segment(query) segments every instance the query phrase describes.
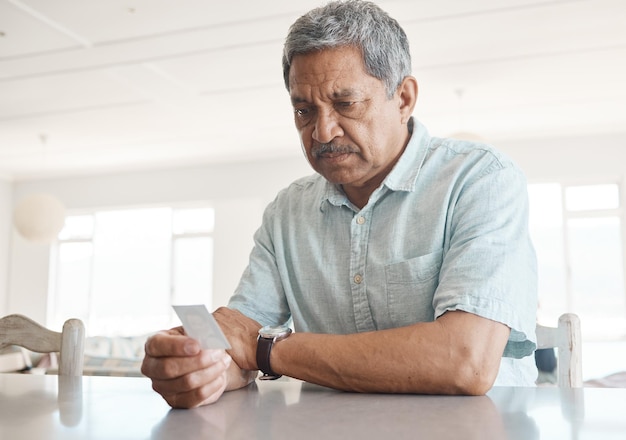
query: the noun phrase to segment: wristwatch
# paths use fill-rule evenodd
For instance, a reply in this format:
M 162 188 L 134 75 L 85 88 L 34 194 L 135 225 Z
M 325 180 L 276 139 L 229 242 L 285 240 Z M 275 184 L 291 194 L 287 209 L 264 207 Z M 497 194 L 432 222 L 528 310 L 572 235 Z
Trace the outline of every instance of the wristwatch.
M 282 376 L 273 372 L 270 365 L 270 355 L 272 348 L 275 343 L 288 337 L 292 332 L 291 328 L 285 325 L 281 325 L 277 326 L 267 326 L 263 327 L 258 331 L 257 346 L 256 359 L 258 367 L 263 374 L 259 379 L 262 380 L 274 380 L 279 378 Z

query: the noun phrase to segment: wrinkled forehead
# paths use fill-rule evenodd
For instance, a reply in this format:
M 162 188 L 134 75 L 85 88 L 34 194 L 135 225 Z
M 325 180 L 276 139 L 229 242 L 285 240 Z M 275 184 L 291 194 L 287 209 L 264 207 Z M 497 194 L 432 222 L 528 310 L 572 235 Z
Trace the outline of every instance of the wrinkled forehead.
M 344 46 L 339 48 L 327 49 L 298 55 L 293 58 L 289 75 L 290 93 L 292 99 L 301 94 L 315 90 L 329 97 L 337 98 L 351 96 L 362 90 L 385 85 L 380 80 L 367 73 L 360 51 L 350 46 Z

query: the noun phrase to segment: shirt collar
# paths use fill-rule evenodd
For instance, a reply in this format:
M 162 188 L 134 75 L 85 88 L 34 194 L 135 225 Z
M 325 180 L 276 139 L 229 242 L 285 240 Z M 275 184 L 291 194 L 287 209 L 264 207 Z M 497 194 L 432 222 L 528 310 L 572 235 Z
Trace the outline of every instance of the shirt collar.
M 425 126 L 411 116 L 408 123 L 408 128 L 411 136 L 405 149 L 397 163 L 385 179 L 382 184 L 393 191 L 413 191 L 420 170 L 426 155 L 431 138 Z M 353 206 L 339 185 L 336 185 L 326 181 L 326 190 L 322 200 L 322 209 L 325 201 L 337 206 Z
M 411 137 L 402 155 L 392 170 L 382 183 L 393 191 L 414 191 L 415 184 L 426 155 L 431 139 L 426 127 L 417 120 L 411 117 L 408 124 Z

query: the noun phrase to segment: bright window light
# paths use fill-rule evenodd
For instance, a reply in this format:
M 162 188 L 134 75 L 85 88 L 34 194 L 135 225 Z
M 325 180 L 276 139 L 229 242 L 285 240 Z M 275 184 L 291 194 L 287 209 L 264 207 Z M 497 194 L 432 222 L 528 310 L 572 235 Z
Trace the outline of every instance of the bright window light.
M 626 315 L 626 298 L 624 294 L 624 283 L 621 244 L 620 221 L 618 217 L 604 217 L 602 218 L 577 218 L 569 220 L 568 225 L 571 244 L 571 267 L 573 298 L 575 308 L 586 326 L 587 337 L 614 337 L 619 332 L 611 330 L 618 328 Z
M 563 222 L 562 216 L 561 185 L 557 183 L 546 183 L 544 184 L 534 184 L 528 185 L 528 190 L 530 206 L 529 211 L 529 220 L 531 225 L 544 228 L 555 227 L 561 226 Z
M 94 232 L 94 216 L 90 214 L 88 215 L 78 215 L 66 217 L 64 227 L 60 233 L 58 238 L 61 240 L 82 239 L 91 239 Z
M 530 209 L 529 225 L 538 260 L 539 288 L 539 300 L 538 319 L 540 323 L 554 325 L 561 313 L 570 312 L 578 314 L 585 325 L 584 338 L 602 340 L 614 339 L 626 336 L 626 300 L 624 284 L 624 270 L 622 230 L 622 215 L 619 209 L 619 187 L 614 184 L 563 186 L 559 183 L 533 184 L 528 186 Z
M 565 203 L 568 211 L 601 210 L 614 209 L 619 208 L 619 192 L 618 185 L 614 184 L 604 184 L 600 185 L 569 186 L 565 188 Z
M 129 209 L 95 212 L 91 214 L 69 216 L 61 233 L 57 250 L 52 315 L 54 325 L 58 327 L 71 316 L 84 320 L 89 335 L 110 336 L 128 336 L 141 335 L 174 325 L 176 321 L 171 309 L 171 304 L 204 304 L 211 308 L 213 273 L 213 243 L 214 211 L 211 207 L 189 208 L 160 207 L 147 209 Z
M 194 208 L 190 209 L 179 209 L 174 211 L 173 216 L 173 228 L 174 234 L 209 233 L 213 231 L 215 222 L 214 215 L 214 210 L 210 208 Z

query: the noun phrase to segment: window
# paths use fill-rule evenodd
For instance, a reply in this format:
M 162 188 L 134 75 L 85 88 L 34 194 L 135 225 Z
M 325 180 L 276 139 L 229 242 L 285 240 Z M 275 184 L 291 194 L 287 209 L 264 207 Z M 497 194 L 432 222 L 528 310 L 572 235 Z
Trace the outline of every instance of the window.
M 530 230 L 537 253 L 539 266 L 539 320 L 554 324 L 562 312 L 570 311 L 579 314 L 584 325 L 583 338 L 588 339 L 613 339 L 626 336 L 626 295 L 624 287 L 623 228 L 624 223 L 618 184 L 574 185 L 564 185 L 555 183 L 529 185 L 530 211 Z
M 90 335 L 135 335 L 147 333 L 176 323 L 170 305 L 200 303 L 211 309 L 212 284 L 214 210 L 209 207 L 176 208 L 160 207 L 159 208 L 100 211 L 88 214 L 69 216 L 61 233 L 56 249 L 50 311 L 53 325 L 60 326 L 68 316 L 82 318 Z

